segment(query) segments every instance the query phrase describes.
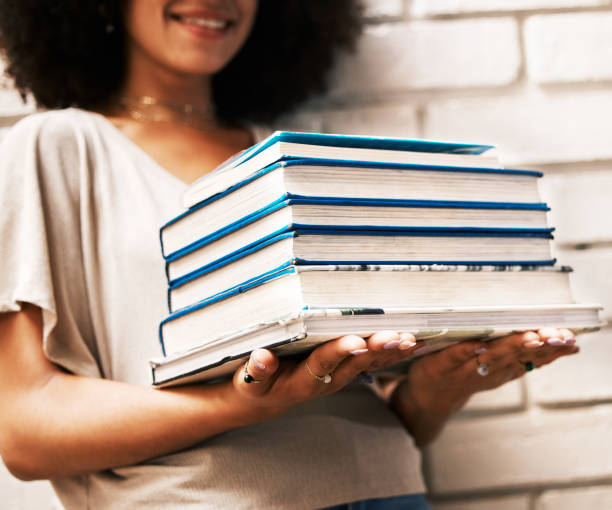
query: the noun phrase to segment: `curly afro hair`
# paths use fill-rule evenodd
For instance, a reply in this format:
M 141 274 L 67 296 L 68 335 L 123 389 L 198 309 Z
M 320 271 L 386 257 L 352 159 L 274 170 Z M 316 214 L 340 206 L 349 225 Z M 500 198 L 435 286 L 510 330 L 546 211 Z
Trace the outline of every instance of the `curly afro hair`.
M 213 77 L 213 92 L 219 119 L 231 124 L 250 122 L 269 122 L 290 111 L 309 97 L 325 91 L 327 73 L 331 67 L 338 49 L 352 49 L 361 29 L 361 7 L 358 0 L 259 0 L 258 12 L 251 35 L 237 56 L 220 72 Z M 40 106 L 52 109 L 73 106 L 88 109 L 100 108 L 120 91 L 125 71 L 125 37 L 122 19 L 122 0 L 0 0 L 0 45 L 9 63 L 6 72 L 23 95 L 31 92 Z

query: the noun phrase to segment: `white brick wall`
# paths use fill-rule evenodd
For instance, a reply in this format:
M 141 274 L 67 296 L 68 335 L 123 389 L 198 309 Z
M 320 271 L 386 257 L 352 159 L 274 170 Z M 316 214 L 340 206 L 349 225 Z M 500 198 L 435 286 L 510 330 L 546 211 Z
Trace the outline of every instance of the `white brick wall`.
M 437 441 L 427 450 L 429 482 L 430 489 L 436 494 L 478 492 L 505 489 L 528 489 L 555 484 L 582 483 L 612 477 L 612 420 L 612 405 L 602 405 L 573 410 L 544 410 L 533 408 L 527 412 L 503 414 L 470 420 L 457 419 L 450 423 Z
M 541 9 L 556 9 L 578 7 L 593 7 L 610 5 L 610 0 L 413 0 L 412 5 L 412 14 L 415 16 L 426 16 L 449 15 L 484 12 L 531 11 Z
M 542 192 L 552 207 L 551 221 L 557 227 L 555 251 L 560 262 L 576 267 L 571 279 L 578 300 L 601 302 L 606 306 L 604 316 L 612 322 L 612 204 L 612 93 L 609 86 L 612 75 L 612 0 L 367 0 L 368 28 L 356 55 L 344 59 L 332 79 L 333 91 L 329 98 L 315 102 L 284 125 L 305 129 L 496 143 L 504 163 L 545 169 Z M 602 510 L 612 507 L 612 372 L 609 367 L 612 356 L 612 326 L 579 339 L 583 352 L 499 389 L 477 395 L 425 453 L 426 474 L 435 510 L 560 510 L 580 508 Z M 21 484 L 0 470 L 0 508 L 51 508 L 47 484 Z M 0 130 L 33 107 L 22 105 L 14 93 L 0 90 Z
M 525 22 L 525 41 L 528 55 L 527 66 L 530 78 L 535 82 L 544 84 L 566 82 L 600 81 L 612 79 L 612 33 L 610 29 L 612 22 L 612 13 L 596 12 L 596 13 L 545 15 L 533 16 Z
M 515 79 L 519 70 L 520 58 L 517 22 L 511 18 L 449 21 L 428 21 L 393 23 L 368 26 L 359 46 L 359 52 L 353 57 L 344 59 L 334 76 L 334 95 L 374 93 L 384 94 L 395 91 L 434 88 L 456 88 L 506 85 Z
M 557 227 L 554 249 L 560 262 L 575 267 L 572 282 L 576 300 L 604 304 L 604 318 L 612 320 L 612 140 L 611 133 L 612 97 L 609 88 L 612 69 L 611 0 L 414 0 L 408 2 L 404 19 L 395 11 L 392 23 L 374 15 L 357 55 L 345 59 L 335 77 L 331 103 L 320 102 L 300 115 L 317 119 L 319 126 L 338 132 L 378 132 L 402 137 L 407 131 L 423 138 L 492 143 L 499 146 L 499 154 L 506 165 L 544 169 L 541 191 L 553 210 L 549 220 Z M 590 508 L 598 510 L 612 508 L 612 370 L 612 326 L 578 339 L 583 351 L 496 390 L 475 396 L 425 453 L 425 470 L 435 510 L 534 510 Z
M 19 481 L 10 475 L 0 460 L 0 510 L 58 510 L 61 508 L 55 497 L 50 484 L 44 481 L 24 483 Z
M 501 95 L 488 94 L 467 98 L 446 98 L 428 103 L 426 110 L 424 135 L 429 138 L 468 140 L 480 140 L 499 145 L 501 157 L 507 166 L 612 159 L 612 145 L 604 119 L 612 118 L 612 92 L 605 91 L 547 92 L 528 89 Z

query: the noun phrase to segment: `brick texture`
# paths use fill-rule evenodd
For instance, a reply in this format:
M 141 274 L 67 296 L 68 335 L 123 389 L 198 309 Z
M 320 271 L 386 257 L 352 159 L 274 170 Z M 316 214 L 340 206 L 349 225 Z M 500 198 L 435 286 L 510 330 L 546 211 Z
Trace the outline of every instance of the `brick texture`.
M 612 406 L 598 406 L 593 408 L 547 411 L 534 409 L 530 412 L 468 420 L 456 420 L 449 424 L 438 440 L 427 450 L 430 478 L 430 488 L 434 493 L 479 491 L 495 489 L 526 488 L 554 483 L 583 482 L 598 478 L 612 476 L 612 443 L 608 440 L 612 433 Z
M 547 174 L 541 181 L 541 194 L 551 207 L 550 220 L 556 228 L 555 237 L 558 243 L 567 244 L 578 244 L 602 242 L 612 242 L 612 176 L 612 164 L 611 171 L 586 171 L 553 175 Z
M 346 133 L 404 137 L 410 138 L 418 136 L 418 121 L 415 109 L 409 105 L 386 104 L 386 105 L 367 107 L 360 107 L 344 110 L 329 111 L 322 114 L 322 123 L 324 131 L 334 133 Z
M 574 82 L 587 81 L 603 81 L 612 79 L 612 33 L 609 28 L 612 23 L 612 13 L 596 13 L 545 15 L 532 17 L 525 22 L 525 35 L 528 71 L 531 79 L 538 83 Z
M 511 18 L 458 21 L 418 22 L 385 24 L 368 27 L 359 45 L 357 54 L 343 58 L 332 79 L 334 95 L 358 95 L 375 93 L 384 94 L 395 91 L 435 88 L 458 88 L 507 85 L 516 79 L 520 63 L 517 23 Z
M 0 509 L 5 510 L 60 510 L 60 507 L 48 482 L 33 482 L 23 483 L 18 481 L 10 475 L 0 460 Z
M 519 410 L 525 403 L 522 382 L 517 380 L 500 387 L 493 390 L 478 393 L 473 396 L 466 405 L 463 412 L 465 414 L 469 412 L 503 412 Z
M 522 165 L 584 161 L 612 158 L 612 148 L 609 131 L 605 126 L 608 118 L 612 118 L 612 92 L 584 92 L 548 94 L 530 92 L 525 94 L 483 99 L 479 98 L 460 99 L 431 102 L 426 111 L 424 135 L 428 138 L 491 143 L 498 146 L 502 160 L 506 165 Z
M 580 302 L 597 302 L 604 306 L 603 318 L 612 320 L 612 248 L 606 247 L 598 247 L 593 249 L 583 250 L 556 250 L 556 255 L 560 263 L 570 265 L 574 270 L 571 279 L 573 294 L 576 300 Z
M 610 371 L 610 361 L 612 357 L 612 329 L 607 328 L 599 332 L 580 336 L 578 340 L 582 350 L 579 354 L 559 360 L 548 367 L 529 374 L 529 386 L 533 400 L 539 405 L 563 407 L 568 405 L 599 401 L 612 401 L 612 371 Z
M 411 14 L 415 16 L 424 16 L 447 15 L 484 12 L 501 12 L 526 10 L 570 8 L 581 7 L 593 7 L 610 5 L 610 0 L 413 0 Z

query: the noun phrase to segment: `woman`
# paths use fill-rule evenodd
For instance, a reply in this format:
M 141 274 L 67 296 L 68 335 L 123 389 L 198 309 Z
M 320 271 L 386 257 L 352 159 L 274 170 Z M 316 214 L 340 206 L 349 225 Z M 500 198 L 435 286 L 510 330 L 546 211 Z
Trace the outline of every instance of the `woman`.
M 318 508 L 361 501 L 359 508 L 426 508 L 417 447 L 429 442 L 473 393 L 498 386 L 523 374 L 527 362 L 540 366 L 578 350 L 569 330 L 549 330 L 508 337 L 486 344 L 468 342 L 414 361 L 408 375 L 388 381 L 378 397 L 367 385 L 352 383 L 360 373 L 411 357 L 415 338 L 406 333 L 380 332 L 367 339 L 347 335 L 317 348 L 302 362 L 279 360 L 268 350 L 257 350 L 231 381 L 160 391 L 150 389 L 146 361 L 157 354 L 155 328 L 165 313 L 164 286 L 156 229 L 180 209 L 180 197 L 187 184 L 255 141 L 251 124 L 271 120 L 322 88 L 334 49 L 349 46 L 357 33 L 358 19 L 352 1 L 226 0 L 118 0 L 84 4 L 78 1 L 3 0 L 0 4 L 0 31 L 12 75 L 21 91 L 31 91 L 41 106 L 57 110 L 30 116 L 9 132 L 0 149 L 0 200 L 2 204 L 0 261 L 0 387 L 0 453 L 11 472 L 21 479 L 51 479 L 66 509 L 179 508 Z M 486 378 L 476 372 L 482 364 L 492 367 Z M 323 384 L 321 377 L 332 372 L 333 383 Z

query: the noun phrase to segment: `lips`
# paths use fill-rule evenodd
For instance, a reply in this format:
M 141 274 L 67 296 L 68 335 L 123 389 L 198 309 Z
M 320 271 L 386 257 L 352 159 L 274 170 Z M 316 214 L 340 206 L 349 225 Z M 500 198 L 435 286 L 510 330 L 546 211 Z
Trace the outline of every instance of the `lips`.
M 169 15 L 170 19 L 190 26 L 199 27 L 206 29 L 220 31 L 224 31 L 233 24 L 232 20 L 227 19 L 210 14 L 202 14 L 192 13 L 187 14 L 171 13 Z

